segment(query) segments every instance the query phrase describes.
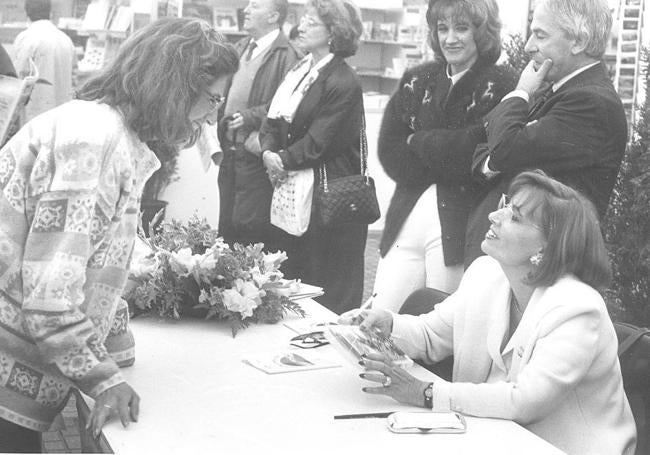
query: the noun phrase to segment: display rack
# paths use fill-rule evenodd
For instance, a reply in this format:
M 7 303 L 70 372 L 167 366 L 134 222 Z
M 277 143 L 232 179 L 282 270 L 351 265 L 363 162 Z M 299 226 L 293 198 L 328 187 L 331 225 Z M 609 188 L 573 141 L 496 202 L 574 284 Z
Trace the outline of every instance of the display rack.
M 618 31 L 618 38 L 614 84 L 623 103 L 630 125 L 635 123 L 634 111 L 636 96 L 639 89 L 640 55 L 641 51 L 644 9 L 644 0 L 620 0 L 617 17 Z

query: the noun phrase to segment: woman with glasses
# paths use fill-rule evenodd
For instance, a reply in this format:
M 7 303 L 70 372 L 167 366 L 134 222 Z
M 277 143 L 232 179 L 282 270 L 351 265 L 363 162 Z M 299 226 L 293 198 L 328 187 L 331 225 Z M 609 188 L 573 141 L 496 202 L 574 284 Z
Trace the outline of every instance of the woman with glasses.
M 397 315 L 385 310 L 365 310 L 359 317 L 363 326 L 376 328 L 393 339 L 412 358 L 433 364 L 453 354 L 453 383 L 438 379 L 432 382 L 419 380 L 377 355 L 363 362 L 368 371 L 361 376 L 380 385 L 362 389 L 367 393 L 384 394 L 403 402 L 437 411 L 457 411 L 468 415 L 513 420 L 569 454 L 633 454 L 635 445 L 635 423 L 624 391 L 617 351 L 617 338 L 605 304 L 598 290 L 606 286 L 612 275 L 595 208 L 583 195 L 539 171 L 529 171 L 516 176 L 497 210 L 488 215 L 491 225 L 482 243 L 482 251 L 488 255 L 476 259 L 465 272 L 458 290 L 428 313 L 420 316 Z M 352 319 L 344 314 L 343 322 Z
M 306 12 L 298 28 L 298 45 L 307 55 L 287 75 L 275 94 L 260 133 L 260 138 L 263 160 L 272 184 L 281 185 L 288 171 L 314 169 L 314 187 L 320 184 L 319 167 L 324 166 L 328 180 L 360 173 L 359 143 L 363 107 L 362 90 L 358 77 L 344 59 L 356 53 L 362 29 L 360 10 L 346 0 L 312 0 L 307 3 Z M 301 278 L 304 282 L 323 287 L 326 295 L 316 300 L 337 313 L 360 306 L 363 290 L 364 254 L 367 226 L 356 224 L 325 227 L 312 217 L 306 232 L 300 237 L 286 234 L 286 248 L 289 258 L 283 270 L 288 277 Z
M 373 307 L 398 310 L 411 292 L 426 286 L 452 293 L 457 287 L 463 272 L 465 233 L 469 211 L 477 195 L 483 190 L 471 181 L 471 162 L 476 145 L 486 140 L 483 117 L 515 86 L 515 75 L 508 69 L 495 64 L 501 53 L 500 20 L 495 0 L 430 0 L 426 16 L 429 32 L 429 42 L 436 59 L 406 71 L 386 108 L 379 135 L 378 150 L 379 159 L 386 173 L 397 183 L 386 216 L 385 225 L 380 245 L 380 258 L 375 279 Z
M 104 342 L 127 331 L 128 311 L 121 297 L 138 222 L 140 196 L 144 183 L 165 158 L 157 156 L 147 144 L 179 146 L 193 143 L 203 122 L 215 120 L 226 76 L 238 70 L 238 56 L 234 49 L 204 21 L 193 19 L 165 19 L 150 24 L 126 40 L 114 59 L 80 89 L 76 99 L 31 119 L 0 151 L 0 365 L 0 452 L 41 452 L 40 432 L 47 431 L 65 404 L 72 386 L 78 388 L 96 400 L 88 421 L 90 429 L 96 437 L 107 419 L 118 416 L 124 426 L 138 419 L 139 397 L 125 381 L 117 365 L 133 352 L 126 348 L 113 358 Z

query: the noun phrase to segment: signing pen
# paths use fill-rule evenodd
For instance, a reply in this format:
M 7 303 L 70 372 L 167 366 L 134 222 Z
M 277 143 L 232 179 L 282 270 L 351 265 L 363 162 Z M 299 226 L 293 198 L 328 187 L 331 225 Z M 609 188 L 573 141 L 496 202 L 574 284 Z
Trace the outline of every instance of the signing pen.
M 373 293 L 360 307 L 361 310 L 367 309 L 371 309 L 372 308 L 372 304 L 374 300 L 377 295 L 377 293 Z
M 395 411 L 390 412 L 367 413 L 356 414 L 340 415 L 335 415 L 333 418 L 337 420 L 342 419 L 348 419 L 371 418 L 386 418 Z

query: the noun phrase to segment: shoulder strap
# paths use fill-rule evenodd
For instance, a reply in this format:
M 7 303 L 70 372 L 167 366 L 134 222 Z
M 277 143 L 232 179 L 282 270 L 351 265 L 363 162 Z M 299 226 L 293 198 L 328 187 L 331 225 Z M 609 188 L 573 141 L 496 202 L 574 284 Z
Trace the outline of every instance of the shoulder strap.
M 365 111 L 363 104 L 362 105 L 361 123 L 360 132 L 360 174 L 365 177 L 367 184 L 369 180 L 367 161 L 368 150 L 366 130 Z M 319 170 L 320 184 L 324 192 L 328 192 L 328 183 L 327 178 L 326 163 L 324 162 L 320 164 Z

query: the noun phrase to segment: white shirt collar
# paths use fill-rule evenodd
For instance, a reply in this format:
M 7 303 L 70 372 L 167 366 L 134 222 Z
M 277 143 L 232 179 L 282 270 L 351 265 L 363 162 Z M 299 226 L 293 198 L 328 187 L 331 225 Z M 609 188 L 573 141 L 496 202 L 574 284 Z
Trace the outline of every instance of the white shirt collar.
M 278 28 L 266 34 L 260 38 L 256 40 L 250 40 L 255 42 L 257 46 L 254 50 L 252 54 L 253 58 L 260 54 L 264 52 L 268 49 L 278 36 L 281 30 Z
M 584 66 L 576 70 L 553 84 L 552 89 L 554 93 L 566 83 L 571 79 L 590 68 L 600 63 L 601 62 L 597 61 Z
M 469 70 L 471 68 L 467 68 L 467 69 L 453 75 L 451 75 L 450 69 L 450 65 L 447 65 L 446 71 L 447 73 L 447 77 L 451 80 L 451 84 L 452 86 L 456 84 Z

